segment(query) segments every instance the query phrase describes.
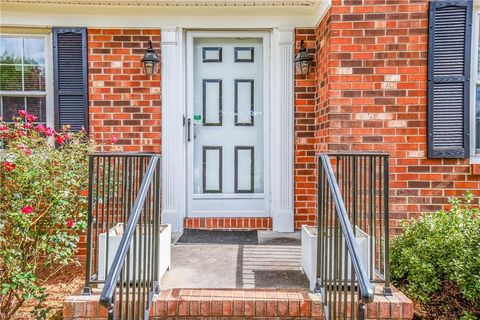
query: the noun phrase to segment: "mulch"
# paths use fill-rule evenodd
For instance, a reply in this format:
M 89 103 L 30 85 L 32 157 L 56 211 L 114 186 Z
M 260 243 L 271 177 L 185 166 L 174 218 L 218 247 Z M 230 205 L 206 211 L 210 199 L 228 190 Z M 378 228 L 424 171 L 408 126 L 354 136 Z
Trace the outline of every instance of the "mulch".
M 46 293 L 49 295 L 47 299 L 47 306 L 51 308 L 47 320 L 57 320 L 62 319 L 62 310 L 63 300 L 68 296 L 76 292 L 78 292 L 83 288 L 84 282 L 84 272 L 85 266 L 77 264 L 72 264 L 64 268 L 49 280 L 45 287 L 46 287 Z M 33 303 L 27 303 L 21 307 L 13 319 L 20 320 L 32 319 L 31 311 L 35 308 Z M 42 278 L 47 274 L 48 270 L 41 270 L 38 275 Z
M 461 293 L 457 284 L 449 281 L 445 281 L 442 286 L 442 290 L 435 293 L 431 296 L 429 303 L 423 304 L 414 301 L 415 320 L 445 320 L 460 319 L 467 311 L 480 318 L 480 308 L 476 307 L 473 303 L 465 299 Z

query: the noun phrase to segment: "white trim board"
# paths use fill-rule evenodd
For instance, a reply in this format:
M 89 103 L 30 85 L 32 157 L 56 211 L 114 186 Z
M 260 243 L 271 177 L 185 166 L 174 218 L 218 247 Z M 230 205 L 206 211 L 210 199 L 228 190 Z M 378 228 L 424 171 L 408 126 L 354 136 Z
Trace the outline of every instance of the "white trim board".
M 162 223 L 172 224 L 172 232 L 177 232 L 183 230 L 183 220 L 185 216 L 185 166 L 184 162 L 185 140 L 185 134 L 183 124 L 185 97 L 184 77 L 185 71 L 183 37 L 183 30 L 180 28 L 165 28 L 161 30 L 162 46 L 161 56 L 162 70 L 162 131 L 161 145 L 162 151 Z
M 1 3 L 0 21 L 3 26 L 45 27 L 58 26 L 85 26 L 91 28 L 161 28 L 175 26 L 192 29 L 227 28 L 231 26 L 238 28 L 270 28 L 282 25 L 290 25 L 299 28 L 314 28 L 331 4 L 331 0 L 322 0 L 318 7 L 260 7 L 256 6 L 242 7 L 187 7 L 123 6 L 69 5 L 22 3 Z
M 478 67 L 479 43 L 480 39 L 480 3 L 477 3 L 474 8 L 473 12 L 472 23 L 472 45 L 471 60 L 470 103 L 470 163 L 475 164 L 480 163 L 480 155 L 476 153 L 476 134 L 477 130 L 480 130 L 477 126 L 476 121 L 476 88 L 478 83 L 480 83 L 480 80 L 477 73 Z
M 294 102 L 294 74 L 293 70 L 294 42 L 294 27 L 278 27 L 272 29 L 268 32 L 270 40 L 270 81 L 268 85 L 270 89 L 270 101 L 266 107 L 272 105 L 276 106 L 275 112 L 271 113 L 270 127 L 264 130 L 270 130 L 270 156 L 272 160 L 270 168 L 270 207 L 274 231 L 289 232 L 294 232 L 293 193 L 293 178 L 294 170 L 293 166 L 294 148 L 293 132 Z M 186 111 L 186 65 L 185 30 L 181 28 L 163 28 L 162 33 L 162 157 L 163 161 L 162 176 L 162 200 L 163 204 L 162 217 L 164 223 L 171 223 L 173 232 L 182 231 L 186 208 L 186 185 L 187 187 L 185 152 L 186 148 L 185 129 L 182 122 Z

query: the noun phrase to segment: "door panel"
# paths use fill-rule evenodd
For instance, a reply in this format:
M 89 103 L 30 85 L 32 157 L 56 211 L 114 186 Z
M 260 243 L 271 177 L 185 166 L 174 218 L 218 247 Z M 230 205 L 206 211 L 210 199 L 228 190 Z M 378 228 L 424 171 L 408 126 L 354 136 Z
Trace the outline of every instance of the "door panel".
M 193 119 L 193 136 L 189 149 L 193 157 L 189 155 L 188 160 L 193 162 L 189 167 L 189 181 L 192 185 L 189 204 L 189 216 L 228 216 L 228 214 L 250 216 L 261 216 L 265 214 L 264 179 L 265 156 L 264 141 L 265 114 L 264 109 L 264 57 L 263 38 L 203 38 L 193 38 L 190 47 L 192 51 L 191 71 L 193 90 L 188 91 L 192 94 L 189 118 Z

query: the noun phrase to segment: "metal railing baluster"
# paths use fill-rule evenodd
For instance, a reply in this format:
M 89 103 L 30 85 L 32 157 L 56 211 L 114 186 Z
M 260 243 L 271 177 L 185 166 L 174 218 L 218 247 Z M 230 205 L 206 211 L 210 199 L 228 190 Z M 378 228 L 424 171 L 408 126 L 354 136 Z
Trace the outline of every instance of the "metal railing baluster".
M 84 294 L 91 294 L 92 286 L 104 285 L 100 300 L 109 310 L 108 319 L 145 319 L 151 307 L 153 294 L 158 293 L 157 264 L 159 252 L 158 243 L 159 235 L 161 199 L 161 169 L 160 156 L 153 154 L 98 153 L 90 155 L 89 163 L 89 189 L 86 272 Z M 120 243 L 117 251 L 112 251 L 113 245 L 110 230 L 119 227 L 123 227 Z M 104 268 L 100 270 L 98 251 L 101 245 L 105 247 Z M 108 254 L 115 256 L 110 266 Z
M 365 319 L 366 305 L 373 300 L 373 282 L 383 282 L 385 295 L 391 294 L 389 273 L 388 220 L 388 155 L 383 153 L 355 153 L 321 154 L 318 159 L 317 195 L 318 199 L 317 218 L 317 281 L 316 292 L 321 293 L 325 308 L 325 313 L 329 319 Z M 370 254 L 366 261 L 361 257 L 356 237 L 363 237 Z

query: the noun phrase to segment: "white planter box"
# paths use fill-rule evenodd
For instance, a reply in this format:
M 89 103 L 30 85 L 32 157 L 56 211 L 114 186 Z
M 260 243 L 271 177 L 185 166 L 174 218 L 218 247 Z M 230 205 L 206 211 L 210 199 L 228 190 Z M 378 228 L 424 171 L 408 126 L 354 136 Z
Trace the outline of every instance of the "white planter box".
M 301 233 L 302 249 L 302 268 L 309 280 L 311 290 L 313 291 L 316 284 L 317 254 L 317 242 L 316 227 L 310 227 L 303 224 Z M 370 237 L 356 226 L 356 240 L 360 253 L 360 258 L 367 271 L 370 269 L 370 249 L 369 245 Z M 348 258 L 347 265 L 343 267 L 347 269 L 347 279 L 350 280 L 351 270 L 351 261 L 349 256 Z M 344 245 L 344 253 L 347 248 Z
M 102 232 L 99 236 L 98 271 L 98 280 L 103 281 L 105 280 L 106 267 L 108 267 L 107 271 L 110 269 L 124 232 L 124 223 L 119 223 L 108 231 L 108 238 L 109 242 L 108 251 L 108 262 L 106 261 L 107 253 L 106 255 L 107 250 L 106 246 L 107 234 Z M 159 245 L 159 254 L 157 263 L 158 267 L 158 280 L 160 281 L 165 272 L 169 269 L 171 258 L 171 224 L 165 224 L 160 226 Z M 143 275 L 143 259 L 139 258 L 137 253 L 136 262 L 136 278 L 138 278 L 138 268 L 140 268 L 140 275 Z M 130 250 L 130 264 L 132 267 L 134 262 L 133 251 L 133 240 Z M 130 279 L 133 279 L 133 268 L 131 268 L 129 274 Z M 137 246 L 139 246 L 139 241 L 137 237 Z

